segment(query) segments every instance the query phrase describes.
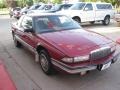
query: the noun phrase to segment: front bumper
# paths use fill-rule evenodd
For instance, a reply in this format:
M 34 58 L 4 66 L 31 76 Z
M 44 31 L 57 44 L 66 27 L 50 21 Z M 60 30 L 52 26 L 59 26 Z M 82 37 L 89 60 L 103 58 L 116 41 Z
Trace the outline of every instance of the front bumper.
M 73 67 L 65 64 L 57 60 L 53 59 L 52 60 L 52 64 L 56 67 L 70 74 L 75 74 L 83 72 L 85 72 L 97 69 L 99 70 L 99 66 L 102 64 L 94 65 L 90 65 L 85 67 L 75 66 Z M 119 52 L 117 55 L 116 53 L 113 57 L 112 55 L 112 58 L 108 58 L 110 59 L 106 61 L 108 62 L 104 62 L 102 63 L 103 65 L 108 63 L 111 62 L 111 64 L 115 63 L 117 61 L 120 54 Z

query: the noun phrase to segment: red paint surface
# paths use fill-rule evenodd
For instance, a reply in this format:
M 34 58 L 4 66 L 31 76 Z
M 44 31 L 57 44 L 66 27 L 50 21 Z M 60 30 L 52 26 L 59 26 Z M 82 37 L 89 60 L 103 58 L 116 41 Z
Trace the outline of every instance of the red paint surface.
M 120 38 L 115 41 L 119 44 L 120 44 Z
M 17 90 L 11 79 L 9 75 L 4 67 L 4 66 L 0 61 L 0 90 Z

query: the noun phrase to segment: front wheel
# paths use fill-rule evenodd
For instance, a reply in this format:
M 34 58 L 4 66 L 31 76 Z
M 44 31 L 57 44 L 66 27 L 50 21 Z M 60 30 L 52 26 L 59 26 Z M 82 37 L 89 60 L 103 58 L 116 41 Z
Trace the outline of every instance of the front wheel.
M 41 50 L 39 55 L 40 57 L 40 65 L 42 69 L 45 74 L 50 75 L 52 74 L 53 70 L 51 62 L 51 60 L 48 54 L 45 50 Z
M 22 45 L 21 44 L 19 41 L 18 42 L 16 38 L 13 34 L 13 37 L 14 43 L 17 48 L 21 48 Z
M 79 23 L 81 23 L 81 19 L 77 17 L 74 17 L 73 20 Z
M 108 16 L 106 16 L 103 21 L 102 20 L 103 25 L 109 25 L 110 21 L 110 17 Z

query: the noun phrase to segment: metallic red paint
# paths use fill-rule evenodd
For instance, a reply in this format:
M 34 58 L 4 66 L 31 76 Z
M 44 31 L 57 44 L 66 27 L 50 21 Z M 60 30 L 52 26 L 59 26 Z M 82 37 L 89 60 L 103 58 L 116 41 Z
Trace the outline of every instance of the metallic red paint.
M 45 48 L 48 52 L 50 57 L 51 57 L 51 61 L 53 65 L 53 66 L 58 67 L 58 68 L 63 70 L 68 73 L 75 74 L 73 73 L 78 73 L 83 71 L 87 71 L 95 69 L 97 69 L 98 65 L 104 64 L 110 62 L 116 61 L 116 60 L 118 56 L 117 53 L 115 56 L 113 51 L 110 55 L 95 61 L 91 60 L 90 59 L 86 61 L 82 61 L 77 63 L 67 63 L 62 61 L 61 59 L 62 59 L 65 57 L 72 58 L 86 55 L 90 55 L 91 51 L 93 51 L 97 49 L 99 49 L 103 47 L 109 46 L 110 43 L 113 43 L 113 41 L 107 38 L 102 35 L 86 30 L 81 29 L 65 30 L 53 32 L 43 33 L 42 34 L 36 33 L 25 32 L 20 30 L 19 29 L 17 25 L 13 25 L 12 28 L 12 32 L 15 37 L 16 35 L 16 39 L 21 43 L 26 45 L 30 50 L 33 49 L 32 51 L 37 52 L 36 50 L 41 46 Z

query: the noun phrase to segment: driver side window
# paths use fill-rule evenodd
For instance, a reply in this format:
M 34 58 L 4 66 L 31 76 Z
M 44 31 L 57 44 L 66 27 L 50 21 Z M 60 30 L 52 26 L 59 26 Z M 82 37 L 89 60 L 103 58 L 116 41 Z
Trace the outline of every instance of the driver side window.
M 93 8 L 92 4 L 87 4 L 84 9 L 85 11 L 89 11 L 94 9 Z
M 27 16 L 25 16 L 22 21 L 21 26 L 21 28 L 26 29 L 31 29 L 32 27 L 32 18 Z

